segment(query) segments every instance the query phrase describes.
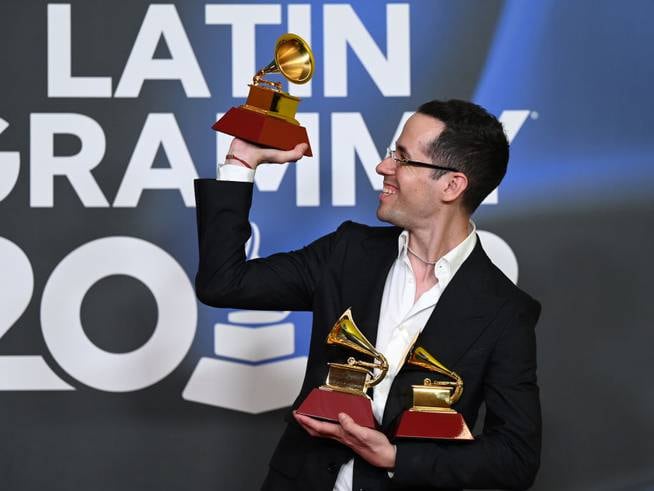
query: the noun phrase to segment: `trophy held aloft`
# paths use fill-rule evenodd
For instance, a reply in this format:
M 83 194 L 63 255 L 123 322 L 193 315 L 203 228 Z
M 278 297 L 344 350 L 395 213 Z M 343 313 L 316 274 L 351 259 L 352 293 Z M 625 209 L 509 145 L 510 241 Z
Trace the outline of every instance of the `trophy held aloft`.
M 423 385 L 413 385 L 413 407 L 402 414 L 395 432 L 396 438 L 411 438 L 457 440 L 470 440 L 474 439 L 462 415 L 455 411 L 451 406 L 458 401 L 463 392 L 463 380 L 458 374 L 448 369 L 434 357 L 422 347 L 417 347 L 408 355 L 407 364 L 417 366 L 448 377 L 452 380 L 445 381 L 425 379 Z
M 346 363 L 328 363 L 329 369 L 326 383 L 320 387 L 313 389 L 296 411 L 301 414 L 328 421 L 337 421 L 339 413 L 343 412 L 349 415 L 357 424 L 375 429 L 376 425 L 372 410 L 371 400 L 366 393 L 369 388 L 378 384 L 385 376 L 388 370 L 388 364 L 386 358 L 378 351 L 372 345 L 359 330 L 352 317 L 350 309 L 347 309 L 332 328 L 327 338 L 327 344 L 334 344 L 346 347 L 373 358 L 374 362 L 369 362 L 357 360 L 353 357 L 349 357 Z
M 312 153 L 306 130 L 295 118 L 300 99 L 284 91 L 280 82 L 265 80 L 263 76 L 273 73 L 280 73 L 289 81 L 296 84 L 303 84 L 309 81 L 313 75 L 315 62 L 310 47 L 302 38 L 294 34 L 288 33 L 279 37 L 276 42 L 273 61 L 254 75 L 246 103 L 238 107 L 233 107 L 221 118 L 213 124 L 212 129 L 262 146 L 284 150 L 290 150 L 300 143 L 305 143 L 309 146 L 303 155 L 312 156 Z

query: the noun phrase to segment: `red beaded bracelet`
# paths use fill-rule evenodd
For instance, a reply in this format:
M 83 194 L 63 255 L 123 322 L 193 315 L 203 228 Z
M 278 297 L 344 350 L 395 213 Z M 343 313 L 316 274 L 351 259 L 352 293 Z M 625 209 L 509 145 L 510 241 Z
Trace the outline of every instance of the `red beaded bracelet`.
M 226 159 L 231 159 L 239 161 L 241 163 L 250 169 L 253 169 L 253 167 L 246 161 L 238 157 L 233 154 L 227 154 L 226 157 Z

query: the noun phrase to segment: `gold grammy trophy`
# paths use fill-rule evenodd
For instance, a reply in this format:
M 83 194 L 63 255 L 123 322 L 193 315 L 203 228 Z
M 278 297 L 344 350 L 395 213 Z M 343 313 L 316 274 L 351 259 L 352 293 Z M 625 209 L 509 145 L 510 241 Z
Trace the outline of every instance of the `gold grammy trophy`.
M 413 407 L 402 414 L 395 433 L 397 438 L 417 438 L 459 440 L 470 440 L 474 439 L 462 415 L 450 407 L 459 400 L 463 392 L 463 380 L 457 373 L 448 369 L 425 349 L 417 346 L 409 355 L 407 359 L 407 364 L 417 366 L 448 377 L 452 380 L 447 381 L 424 379 L 424 385 L 413 385 Z
M 295 118 L 300 99 L 283 91 L 281 83 L 263 79 L 266 74 L 280 73 L 291 83 L 300 84 L 307 83 L 313 75 L 315 64 L 312 52 L 308 44 L 300 37 L 294 34 L 286 33 L 277 39 L 274 50 L 274 59 L 254 75 L 246 103 L 238 107 L 232 107 L 224 116 L 214 123 L 213 129 L 262 146 L 284 150 L 290 150 L 300 143 L 305 143 L 309 146 L 303 155 L 313 156 L 306 131 Z
M 378 384 L 385 376 L 388 370 L 388 363 L 383 354 L 376 350 L 360 331 L 352 318 L 351 310 L 348 308 L 341 316 L 332 328 L 327 338 L 327 344 L 334 344 L 346 347 L 373 358 L 374 362 L 369 362 L 357 360 L 353 357 L 349 357 L 346 363 L 328 363 L 329 371 L 325 384 L 318 388 L 312 390 L 297 410 L 298 413 L 324 420 L 337 421 L 339 413 L 343 412 L 350 416 L 360 425 L 372 428 L 376 426 L 372 411 L 371 399 L 365 394 L 369 388 Z

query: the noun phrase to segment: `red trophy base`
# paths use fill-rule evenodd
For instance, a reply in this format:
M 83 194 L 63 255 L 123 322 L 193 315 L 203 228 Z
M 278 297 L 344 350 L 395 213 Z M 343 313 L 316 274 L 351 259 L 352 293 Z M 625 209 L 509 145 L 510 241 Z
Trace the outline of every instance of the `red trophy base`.
M 346 413 L 358 424 L 370 428 L 376 428 L 376 424 L 373 416 L 371 401 L 367 397 L 335 391 L 320 389 L 316 388 L 311 391 L 308 396 L 302 403 L 297 410 L 298 413 L 319 419 L 331 421 L 338 421 L 338 413 Z
M 472 435 L 461 414 L 455 412 L 447 413 L 408 410 L 403 413 L 401 417 L 395 433 L 396 438 L 405 438 L 440 439 L 451 440 L 474 440 Z
M 240 107 L 232 107 L 224 116 L 213 124 L 212 129 L 262 146 L 284 150 L 290 150 L 300 143 L 307 143 L 308 148 L 303 155 L 312 156 L 312 153 L 306 129 L 302 126 L 291 123 L 280 118 Z

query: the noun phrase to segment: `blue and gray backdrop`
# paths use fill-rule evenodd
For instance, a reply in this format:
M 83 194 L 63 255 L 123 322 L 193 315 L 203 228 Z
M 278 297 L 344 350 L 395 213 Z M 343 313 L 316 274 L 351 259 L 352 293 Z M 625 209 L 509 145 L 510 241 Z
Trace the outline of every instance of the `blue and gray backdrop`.
M 654 195 L 653 3 L 649 1 L 369 1 L 195 2 L 153 3 L 145 2 L 4 0 L 0 7 L 0 490 L 255 490 L 262 480 L 273 448 L 283 427 L 282 414 L 297 392 L 306 361 L 311 314 L 208 309 L 195 300 L 192 284 L 197 262 L 193 178 L 215 176 L 215 163 L 223 158 L 228 141 L 209 129 L 219 113 L 243 102 L 252 74 L 272 59 L 274 39 L 288 30 L 304 36 L 312 45 L 318 65 L 311 85 L 291 89 L 302 98 L 299 118 L 309 131 L 315 157 L 284 167 L 263 167 L 257 174 L 249 258 L 301 247 L 347 219 L 373 224 L 381 179 L 373 171 L 409 113 L 429 99 L 463 98 L 482 104 L 501 119 L 512 142 L 508 176 L 474 216 L 484 243 L 505 273 L 544 304 L 538 329 L 539 371 L 544 421 L 542 465 L 534 490 L 654 490 L 654 397 L 651 389 L 654 313 L 651 295 Z

